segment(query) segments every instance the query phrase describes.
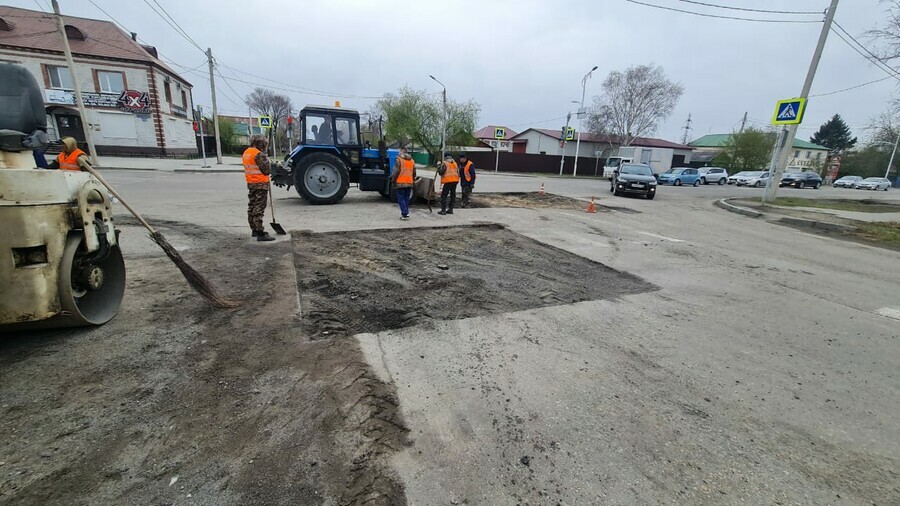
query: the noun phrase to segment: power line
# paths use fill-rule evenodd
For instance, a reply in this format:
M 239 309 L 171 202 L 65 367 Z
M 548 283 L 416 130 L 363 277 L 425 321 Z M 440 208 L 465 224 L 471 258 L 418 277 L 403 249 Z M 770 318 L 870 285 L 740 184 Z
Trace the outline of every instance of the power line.
M 205 54 L 205 50 L 202 49 L 174 20 L 171 21 L 153 7 L 149 0 L 144 0 L 144 3 L 149 7 L 165 22 L 182 37 L 203 53 Z
M 818 20 L 791 20 L 769 19 L 759 19 L 719 15 L 703 13 L 681 9 L 642 2 L 635 0 L 626 0 L 627 2 L 654 8 L 671 11 L 689 14 L 704 17 L 723 19 L 747 21 L 752 22 L 775 23 L 822 23 Z
M 873 80 L 857 85 L 846 88 L 824 93 L 810 95 L 810 98 L 827 96 L 836 94 L 848 91 L 866 86 L 872 84 L 884 81 L 895 76 L 887 75 L 885 77 Z
M 217 64 L 234 72 L 249 76 L 264 81 L 266 81 L 287 87 L 287 89 L 270 86 L 263 84 L 249 82 L 236 77 L 232 78 L 236 81 L 254 85 L 276 89 L 283 91 L 292 91 L 298 93 L 328 97 L 354 99 L 381 99 L 385 96 L 365 96 L 340 93 L 335 93 L 327 91 L 301 87 L 269 78 L 242 71 L 221 63 Z
M 891 70 L 895 74 L 900 74 L 897 70 L 891 67 L 879 57 L 870 50 L 856 39 L 849 33 L 838 23 L 835 21 L 832 23 L 845 35 L 849 38 L 868 54 L 872 58 L 885 67 Z
M 876 58 L 872 58 L 866 54 L 852 43 L 839 31 L 832 28 L 832 32 L 862 57 L 872 63 L 878 68 L 890 76 L 900 81 L 900 75 L 898 75 L 897 71 L 886 65 Z
M 789 11 L 773 10 L 757 9 L 720 5 L 707 3 L 691 0 L 678 0 L 682 2 L 716 8 L 750 12 L 777 14 L 806 15 L 818 15 L 823 13 L 819 11 Z
M 533 121 L 516 124 L 508 125 L 505 125 L 509 127 L 514 127 L 527 125 L 531 125 L 547 123 L 553 121 L 558 121 L 566 118 L 566 115 L 561 117 L 554 118 L 538 121 Z
M 215 72 L 223 81 L 229 89 L 233 92 L 235 97 L 240 97 L 240 93 L 237 92 L 228 81 L 217 68 L 215 68 Z

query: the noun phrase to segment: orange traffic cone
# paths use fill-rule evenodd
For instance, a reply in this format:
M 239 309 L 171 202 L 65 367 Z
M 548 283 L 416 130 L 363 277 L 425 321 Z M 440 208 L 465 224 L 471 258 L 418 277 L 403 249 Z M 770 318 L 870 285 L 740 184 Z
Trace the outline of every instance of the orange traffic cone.
M 596 213 L 596 207 L 594 202 L 594 198 L 592 195 L 591 200 L 586 210 L 587 213 Z
M 544 184 L 542 181 L 539 193 L 540 196 L 544 196 L 545 195 Z

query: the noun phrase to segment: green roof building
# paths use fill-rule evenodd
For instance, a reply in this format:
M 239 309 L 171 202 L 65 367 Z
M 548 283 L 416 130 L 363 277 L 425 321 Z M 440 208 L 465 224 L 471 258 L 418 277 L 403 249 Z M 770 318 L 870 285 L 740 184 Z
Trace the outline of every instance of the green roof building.
M 812 170 L 820 168 L 824 163 L 830 150 L 826 147 L 795 138 L 793 142 L 793 151 L 788 163 L 788 167 L 805 170 Z M 687 144 L 695 149 L 695 158 L 700 159 L 705 155 L 711 160 L 718 154 L 724 147 L 733 134 L 707 134 Z

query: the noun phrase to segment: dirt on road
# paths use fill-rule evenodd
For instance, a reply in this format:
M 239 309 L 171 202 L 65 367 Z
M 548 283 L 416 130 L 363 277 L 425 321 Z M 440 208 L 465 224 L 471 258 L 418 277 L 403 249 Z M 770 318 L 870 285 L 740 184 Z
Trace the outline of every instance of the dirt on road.
M 264 244 L 183 224 L 167 223 L 161 230 L 176 242 L 190 242 L 185 258 L 229 296 L 245 300 L 241 308 L 231 311 L 214 310 L 190 290 L 172 263 L 157 254 L 127 258 L 128 286 L 122 312 L 103 327 L 0 336 L 0 505 L 134 504 L 405 504 L 404 491 L 384 461 L 407 441 L 393 386 L 379 381 L 369 369 L 354 339 L 311 342 L 296 318 L 297 298 L 290 242 Z M 122 242 L 143 232 L 125 226 Z
M 325 338 L 425 324 L 432 320 L 449 320 L 592 300 L 607 299 L 654 290 L 654 286 L 637 277 L 538 242 L 497 225 L 381 230 L 294 235 L 297 280 L 303 308 L 302 326 L 307 334 Z

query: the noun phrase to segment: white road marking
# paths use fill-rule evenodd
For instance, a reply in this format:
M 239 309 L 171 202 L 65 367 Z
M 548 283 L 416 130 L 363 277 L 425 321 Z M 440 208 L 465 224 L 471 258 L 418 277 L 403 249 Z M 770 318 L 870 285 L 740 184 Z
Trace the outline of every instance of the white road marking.
M 897 320 L 900 320 L 900 309 L 894 308 L 885 307 L 877 310 L 876 313 L 883 316 Z
M 650 232 L 638 231 L 638 233 L 652 237 L 673 242 L 679 243 L 686 242 L 683 240 L 666 236 Z

